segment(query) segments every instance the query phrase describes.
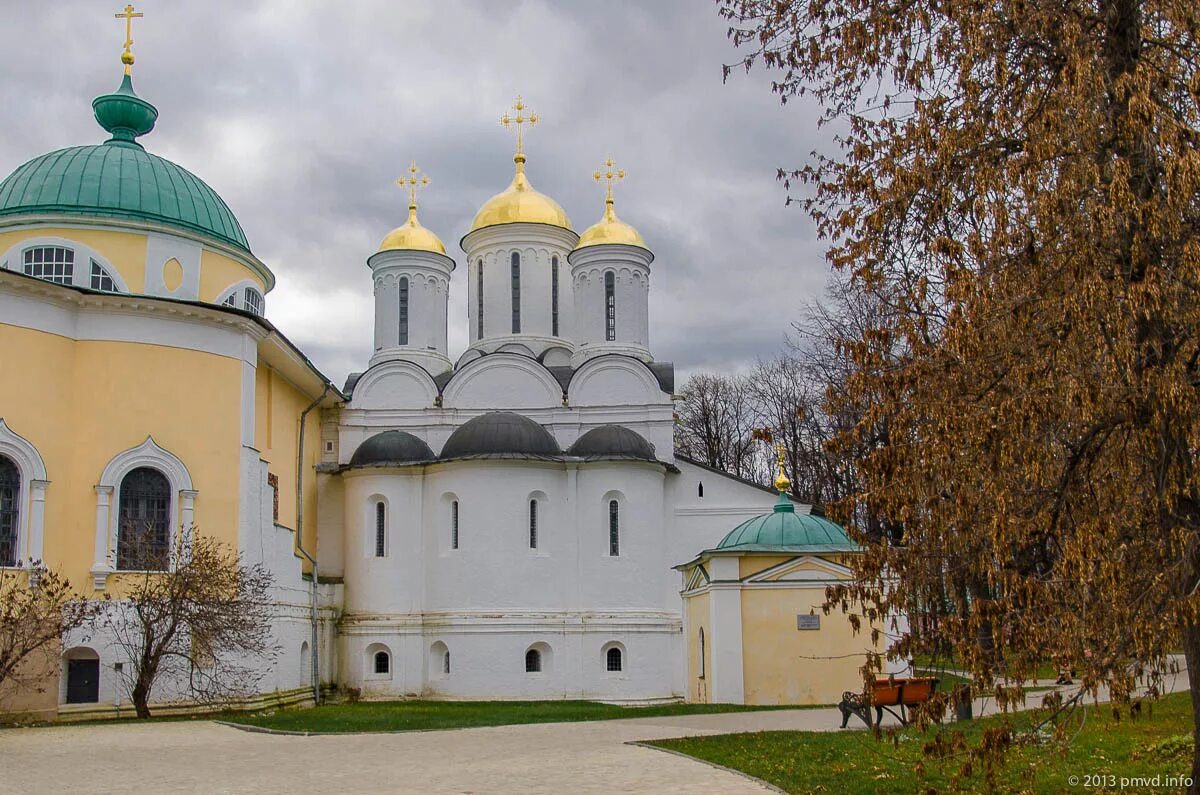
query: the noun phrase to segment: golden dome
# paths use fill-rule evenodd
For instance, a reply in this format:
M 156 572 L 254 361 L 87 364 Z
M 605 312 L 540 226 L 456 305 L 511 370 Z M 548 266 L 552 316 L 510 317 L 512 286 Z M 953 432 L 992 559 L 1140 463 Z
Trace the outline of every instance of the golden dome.
M 605 213 L 601 220 L 587 229 L 581 236 L 576 246 L 576 250 L 584 247 L 597 245 L 618 244 L 629 245 L 647 248 L 645 241 L 636 229 L 616 216 L 613 204 L 613 200 L 609 197 L 606 201 Z
M 407 222 L 389 233 L 380 244 L 379 251 L 398 250 L 412 250 L 427 251 L 445 255 L 446 251 L 440 239 L 432 232 L 421 225 L 417 219 L 415 204 L 410 204 L 409 215 Z
M 538 223 L 571 229 L 571 223 L 562 207 L 551 198 L 533 189 L 525 175 L 524 168 L 525 158 L 523 154 L 515 156 L 516 172 L 510 186 L 484 203 L 471 224 L 470 232 L 489 226 L 513 223 Z

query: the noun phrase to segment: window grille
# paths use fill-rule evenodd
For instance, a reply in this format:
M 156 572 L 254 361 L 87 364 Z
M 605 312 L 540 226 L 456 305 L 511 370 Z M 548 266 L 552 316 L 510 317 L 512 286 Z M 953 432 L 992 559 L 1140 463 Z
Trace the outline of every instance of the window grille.
M 236 308 L 237 306 L 237 296 L 236 292 L 230 294 L 225 300 L 221 302 L 221 305 L 224 306 Z
M 379 651 L 374 654 L 373 663 L 374 673 L 378 675 L 387 675 L 390 671 L 390 655 L 385 651 Z
M 251 287 L 247 287 L 244 291 L 244 309 L 260 317 L 263 315 L 263 297 L 257 290 Z
M 529 649 L 525 655 L 525 669 L 527 673 L 541 672 L 542 668 L 541 653 L 536 649 Z
M 484 284 L 483 263 L 481 258 L 477 263 L 477 309 L 476 313 L 477 319 L 477 340 L 483 339 L 484 333 Z
M 384 557 L 386 552 L 386 509 L 383 502 L 376 502 L 375 553 L 375 557 Z
M 609 556 L 619 556 L 619 506 L 616 500 L 609 501 Z
M 538 501 L 534 499 L 529 502 L 529 547 L 536 550 L 538 546 Z
M 406 347 L 409 343 L 409 281 L 407 277 L 402 277 L 399 281 L 399 327 L 398 344 Z
M 552 258 L 551 278 L 552 306 L 552 336 L 559 336 L 559 261 L 557 255 Z
M 24 273 L 41 279 L 60 284 L 68 285 L 73 284 L 74 250 L 65 247 L 49 246 L 28 249 L 24 251 Z
M 449 675 L 451 671 L 451 658 L 449 649 L 443 654 L 443 674 Z
M 622 671 L 622 654 L 619 648 L 614 647 L 609 649 L 606 654 L 606 668 L 608 672 L 618 672 Z
M 169 481 L 160 471 L 149 467 L 139 467 L 128 473 L 121 481 L 119 500 L 118 555 L 117 568 L 121 570 L 167 570 L 169 554 L 171 491 Z
M 455 499 L 451 504 L 451 549 L 459 549 L 459 502 Z
M 18 553 L 17 547 L 18 537 L 21 486 L 20 473 L 14 461 L 4 456 L 0 456 L 0 566 L 16 566 Z
M 520 284 L 520 256 L 518 252 L 513 252 L 511 258 L 511 285 L 512 307 L 512 333 L 520 333 L 521 329 Z
M 605 292 L 606 320 L 606 341 L 616 341 L 615 296 L 615 275 L 611 270 L 604 274 Z
M 107 292 L 117 292 L 118 289 L 114 280 L 104 267 L 94 260 L 90 260 L 90 289 Z

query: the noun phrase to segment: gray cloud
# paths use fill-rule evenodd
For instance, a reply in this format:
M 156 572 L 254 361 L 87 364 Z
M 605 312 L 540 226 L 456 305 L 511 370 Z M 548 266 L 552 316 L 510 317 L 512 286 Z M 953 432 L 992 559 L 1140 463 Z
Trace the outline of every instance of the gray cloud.
M 816 131 L 816 112 L 804 103 L 777 104 L 765 74 L 735 75 L 723 86 L 720 65 L 736 58 L 714 6 L 704 0 L 576 2 L 468 0 L 322 3 L 273 0 L 178 3 L 148 0 L 135 27 L 135 86 L 161 110 L 158 127 L 143 143 L 201 176 L 225 198 L 244 226 L 254 251 L 277 273 L 278 287 L 268 298 L 268 316 L 335 381 L 364 366 L 371 349 L 371 285 L 365 259 L 404 215 L 405 197 L 392 183 L 414 157 L 434 181 L 422 196 L 421 219 L 462 263 L 458 243 L 478 207 L 511 179 L 512 138 L 496 121 L 519 90 L 543 120 L 528 137 L 529 175 L 536 187 L 561 202 L 579 232 L 600 217 L 603 196 L 588 175 L 610 153 L 630 172 L 617 197 L 618 214 L 639 228 L 656 255 L 651 302 L 651 343 L 657 358 L 674 360 L 680 371 L 741 368 L 777 350 L 803 302 L 821 293 L 828 271 L 811 223 L 797 206 L 788 207 L 775 169 L 802 165 L 827 134 Z M 8 111 L 0 136 L 0 173 L 46 150 L 101 140 L 88 106 L 92 97 L 116 88 L 122 29 L 111 9 L 92 0 L 60 0 L 6 13 L 5 70 L 0 102 Z M 466 346 L 465 268 L 451 282 L 451 356 Z

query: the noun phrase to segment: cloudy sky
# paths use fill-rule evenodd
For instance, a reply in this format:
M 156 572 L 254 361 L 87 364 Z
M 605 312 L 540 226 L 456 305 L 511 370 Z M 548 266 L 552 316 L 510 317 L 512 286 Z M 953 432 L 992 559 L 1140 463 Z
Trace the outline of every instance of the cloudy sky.
M 679 373 L 742 368 L 778 350 L 802 303 L 820 294 L 829 271 L 811 223 L 797 206 L 788 207 L 775 169 L 804 164 L 813 148 L 828 150 L 827 132 L 817 130 L 813 109 L 797 102 L 781 108 L 764 73 L 736 74 L 723 85 L 720 66 L 737 57 L 709 0 L 520 0 L 343 0 L 210 0 L 189 3 L 143 0 L 144 19 L 135 21 L 135 89 L 160 109 L 158 127 L 142 141 L 149 150 L 182 164 L 213 186 L 238 216 L 254 251 L 279 278 L 267 302 L 267 315 L 336 382 L 364 367 L 372 346 L 372 291 L 365 259 L 405 216 L 406 195 L 392 183 L 414 157 L 434 181 L 421 198 L 421 217 L 460 262 L 451 289 L 450 354 L 455 358 L 467 341 L 465 269 L 458 243 L 479 206 L 511 180 L 513 139 L 497 120 L 519 91 L 542 119 L 526 140 L 532 184 L 561 202 L 579 232 L 601 216 L 604 195 L 589 176 L 609 152 L 630 174 L 617 191 L 617 212 L 640 230 L 654 253 L 650 343 L 657 359 L 674 360 Z M 90 99 L 117 87 L 123 22 L 112 17 L 123 5 L 89 0 L 3 1 L 5 58 L 0 90 L 0 174 L 50 149 L 103 140 L 91 116 Z

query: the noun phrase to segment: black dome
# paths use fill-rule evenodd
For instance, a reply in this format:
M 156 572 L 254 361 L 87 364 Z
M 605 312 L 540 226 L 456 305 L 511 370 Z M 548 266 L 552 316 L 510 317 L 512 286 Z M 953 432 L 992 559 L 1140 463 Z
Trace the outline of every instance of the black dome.
M 611 424 L 595 428 L 583 434 L 568 450 L 569 455 L 587 458 L 624 458 L 646 460 L 656 460 L 654 446 L 639 434 L 623 426 Z
M 557 456 L 562 452 L 552 435 L 542 426 L 526 417 L 510 412 L 494 412 L 471 419 L 454 431 L 443 447 L 441 459 L 473 456 L 508 455 Z
M 436 457 L 426 442 L 407 432 L 393 430 L 377 434 L 364 441 L 355 451 L 350 462 L 350 466 L 361 466 L 387 464 L 400 464 L 433 461 Z

